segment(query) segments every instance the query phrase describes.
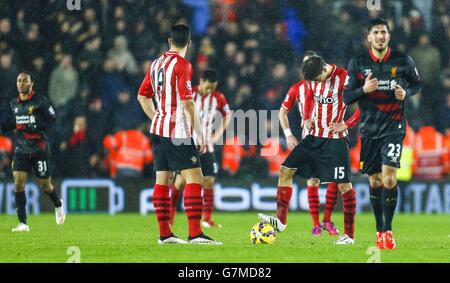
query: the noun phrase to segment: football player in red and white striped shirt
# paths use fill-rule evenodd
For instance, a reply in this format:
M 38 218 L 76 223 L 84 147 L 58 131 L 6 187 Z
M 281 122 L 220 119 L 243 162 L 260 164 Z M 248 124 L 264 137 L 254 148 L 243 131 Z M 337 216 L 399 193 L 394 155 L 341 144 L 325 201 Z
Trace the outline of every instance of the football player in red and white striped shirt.
M 349 149 L 346 131 L 340 132 L 336 130 L 343 122 L 346 107 L 343 101 L 343 92 L 347 71 L 335 65 L 325 63 L 319 56 L 313 55 L 303 62 L 302 71 L 304 78 L 308 81 L 306 84 L 304 120 L 309 133 L 292 151 L 280 168 L 280 174 L 277 192 L 277 217 L 268 216 L 263 214 L 258 214 L 261 221 L 272 224 L 279 232 L 285 231 L 289 203 L 292 193 L 292 180 L 296 173 L 306 178 L 317 177 L 324 183 L 332 182 L 337 183 L 344 202 L 344 224 L 345 234 L 334 244 L 354 244 L 354 220 L 356 204 L 355 192 L 351 185 Z
M 203 138 L 206 142 L 207 152 L 201 155 L 200 158 L 204 177 L 203 184 L 203 195 L 204 199 L 203 210 L 203 218 L 202 225 L 207 228 L 212 227 L 221 227 L 221 225 L 213 221 L 211 217 L 214 206 L 214 181 L 219 169 L 214 152 L 214 146 L 221 137 L 231 120 L 231 112 L 227 101 L 223 93 L 216 90 L 218 82 L 218 77 L 216 71 L 210 69 L 204 71 L 201 78 L 198 86 L 193 88 L 194 99 L 197 111 L 200 116 L 200 121 L 203 133 Z M 172 188 L 171 209 L 171 218 L 170 222 L 173 223 L 177 204 L 183 190 L 185 183 L 181 175 L 177 174 Z M 215 124 L 218 124 L 218 128 L 214 129 Z
M 307 186 L 309 209 L 313 222 L 313 227 L 310 233 L 314 236 L 318 236 L 321 235 L 322 230 L 326 230 L 331 235 L 337 235 L 340 233 L 331 220 L 331 215 L 334 209 L 337 200 L 338 188 L 336 183 L 332 182 L 328 184 L 326 195 L 326 206 L 322 224 L 319 219 L 320 209 L 318 190 L 321 180 L 312 176 L 307 181 Z M 297 102 L 302 120 L 302 139 L 306 137 L 309 133 L 304 124 L 305 102 L 306 96 L 305 96 L 309 86 L 307 80 L 300 80 L 290 88 L 280 109 L 279 117 L 281 126 L 283 128 L 289 149 L 292 150 L 297 146 L 298 142 L 295 136 L 293 135 L 289 125 L 288 114 Z M 349 128 L 351 128 L 359 122 L 360 118 L 360 113 L 358 108 L 350 119 L 340 125 L 339 126 L 339 131 L 344 131 Z M 310 56 L 317 55 L 314 51 L 307 51 L 302 61 L 306 61 Z
M 192 67 L 189 61 L 184 58 L 190 42 L 190 28 L 184 25 L 179 24 L 172 27 L 169 40 L 170 50 L 153 62 L 143 81 L 138 93 L 138 100 L 147 116 L 152 120 L 150 134 L 154 159 L 154 169 L 156 173 L 156 182 L 153 194 L 153 200 L 160 231 L 159 244 L 186 244 L 187 242 L 180 239 L 173 234 L 170 225 L 170 200 L 169 187 L 172 177 L 172 171 L 179 171 L 187 183 L 184 203 L 189 225 L 189 233 L 188 242 L 192 244 L 222 244 L 203 234 L 201 227 L 202 205 L 201 185 L 203 181 L 203 176 L 201 171 L 199 153 L 192 139 L 192 127 L 198 136 L 197 144 L 203 150 L 202 132 L 196 111 L 191 87 Z M 156 100 L 157 107 L 153 104 L 152 97 Z

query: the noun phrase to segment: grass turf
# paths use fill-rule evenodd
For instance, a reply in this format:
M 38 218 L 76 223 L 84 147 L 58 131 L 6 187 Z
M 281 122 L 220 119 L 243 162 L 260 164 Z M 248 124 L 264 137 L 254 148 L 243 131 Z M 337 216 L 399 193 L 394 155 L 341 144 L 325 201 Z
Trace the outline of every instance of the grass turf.
M 310 236 L 311 221 L 308 213 L 290 213 L 287 231 L 278 235 L 274 245 L 254 245 L 250 242 L 249 231 L 258 220 L 255 213 L 214 213 L 214 220 L 224 225 L 223 229 L 204 229 L 205 233 L 213 238 L 224 242 L 223 246 L 167 245 L 161 246 L 157 244 L 158 234 L 157 222 L 154 215 L 143 216 L 136 214 L 123 214 L 114 216 L 104 215 L 68 215 L 64 226 L 57 226 L 53 214 L 45 214 L 37 216 L 29 216 L 28 223 L 31 229 L 30 233 L 13 233 L 9 230 L 17 224 L 16 216 L 0 215 L 0 262 L 66 262 L 71 255 L 68 251 L 69 246 L 78 246 L 81 252 L 81 262 L 153 262 L 162 263 L 175 262 L 179 263 L 188 262 L 348 262 L 366 263 L 373 254 L 369 254 L 370 249 L 375 243 L 374 220 L 371 214 L 358 214 L 356 218 L 355 235 L 355 246 L 337 246 L 332 244 L 336 237 L 329 236 L 326 232 L 319 237 Z M 397 242 L 397 251 L 381 251 L 379 255 L 380 262 L 450 262 L 450 223 L 448 215 L 427 215 L 397 214 L 394 220 L 395 237 Z M 173 229 L 174 233 L 182 238 L 187 238 L 187 221 L 184 213 L 178 213 Z M 334 221 L 343 233 L 343 214 L 335 213 Z

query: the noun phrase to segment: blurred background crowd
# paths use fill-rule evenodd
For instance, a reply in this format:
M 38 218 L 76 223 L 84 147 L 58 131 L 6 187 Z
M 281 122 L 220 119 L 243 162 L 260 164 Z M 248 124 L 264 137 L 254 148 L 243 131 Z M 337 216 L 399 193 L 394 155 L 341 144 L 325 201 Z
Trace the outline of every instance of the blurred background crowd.
M 428 0 L 382 1 L 382 10 L 368 11 L 366 0 L 171 0 L 81 0 L 81 10 L 68 11 L 65 0 L 1 0 L 0 5 L 0 111 L 2 120 L 8 115 L 9 100 L 17 96 L 16 79 L 19 69 L 29 69 L 35 76 L 35 91 L 49 97 L 58 114 L 58 122 L 49 132 L 55 164 L 54 173 L 56 177 L 83 177 L 116 176 L 119 162 L 128 162 L 120 148 L 124 144 L 132 144 L 141 149 L 143 154 L 134 157 L 135 168 L 146 177 L 152 175 L 150 144 L 137 142 L 144 139 L 148 128 L 148 121 L 136 100 L 137 90 L 152 61 L 168 49 L 167 42 L 168 32 L 172 24 L 181 22 L 191 25 L 193 43 L 187 55 L 195 70 L 194 83 L 198 82 L 199 76 L 205 68 L 215 68 L 220 76 L 219 90 L 225 94 L 232 109 L 279 109 L 289 86 L 299 80 L 301 58 L 306 50 L 313 49 L 330 62 L 345 67 L 351 57 L 367 48 L 366 27 L 369 18 L 383 16 L 389 21 L 392 35 L 391 47 L 408 53 L 415 61 L 423 82 L 423 92 L 407 100 L 407 114 L 412 132 L 422 139 L 421 128 L 432 132 L 433 141 L 443 140 L 443 153 L 439 157 L 442 164 L 448 161 L 448 147 L 450 132 L 450 2 L 445 0 Z M 229 148 L 242 157 L 241 171 L 225 162 L 223 174 L 254 174 L 254 167 L 245 168 L 246 160 L 255 165 L 260 147 Z M 1 147 L 3 175 L 8 173 L 11 143 L 8 134 L 3 134 Z M 297 111 L 292 111 L 291 125 L 295 134 L 300 134 L 300 119 Z M 357 129 L 351 132 L 351 144 L 358 146 Z M 441 175 L 448 174 L 448 165 Z M 422 140 L 418 154 L 424 147 Z

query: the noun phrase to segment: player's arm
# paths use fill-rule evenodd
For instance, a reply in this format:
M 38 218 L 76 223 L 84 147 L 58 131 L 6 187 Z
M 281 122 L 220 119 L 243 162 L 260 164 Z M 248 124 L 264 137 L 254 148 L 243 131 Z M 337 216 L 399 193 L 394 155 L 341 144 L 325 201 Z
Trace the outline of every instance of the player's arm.
M 412 58 L 408 56 L 408 62 L 406 75 L 406 79 L 409 84 L 409 85 L 406 90 L 406 96 L 411 96 L 416 94 L 420 92 L 422 87 L 419 72 L 418 74 L 417 68 Z
M 152 99 L 153 95 L 154 97 L 154 92 L 152 86 L 151 78 L 150 74 L 150 70 L 149 70 L 146 75 L 139 89 L 137 99 L 146 115 L 148 116 L 150 120 L 152 120 L 155 114 L 155 108 Z
M 178 79 L 178 83 L 177 87 L 179 92 L 182 105 L 188 120 L 193 129 L 197 136 L 197 144 L 200 148 L 199 152 L 204 152 L 206 148 L 205 147 L 203 139 L 203 135 L 199 117 L 197 112 L 193 98 L 191 82 L 192 74 L 192 65 L 187 61 L 176 63 L 175 69 L 176 75 Z
M 357 70 L 355 58 L 352 58 L 349 63 L 348 68 L 348 74 L 346 80 L 344 84 L 344 91 L 343 96 L 345 104 L 350 105 L 358 101 L 366 95 L 364 94 L 370 93 L 374 91 L 378 88 L 378 80 L 372 77 L 372 73 L 367 77 L 363 86 L 359 87 Z
M 304 123 L 305 127 L 309 130 L 312 126 L 313 124 L 313 120 L 312 113 L 314 109 L 314 105 L 315 103 L 313 94 L 310 88 L 309 87 L 305 88 L 305 97 L 304 114 L 302 118 L 304 119 Z
M 222 95 L 220 98 L 221 98 L 221 105 L 219 109 L 222 119 L 222 123 L 220 124 L 218 129 L 216 130 L 212 139 L 213 143 L 216 144 L 220 139 L 231 121 L 232 116 L 231 113 L 229 106 L 225 98 L 226 97 Z
M 353 115 L 346 121 L 343 123 L 331 123 L 330 128 L 331 131 L 337 133 L 344 132 L 344 131 L 352 128 L 357 124 L 360 122 L 360 117 L 361 113 L 359 107 L 355 110 L 355 111 Z
M 298 88 L 294 87 L 291 87 L 281 107 L 280 106 L 279 117 L 279 121 L 285 135 L 287 143 L 289 149 L 293 149 L 294 148 L 298 145 L 298 141 L 292 133 L 289 122 L 288 115 L 293 106 L 297 101 L 298 93 Z

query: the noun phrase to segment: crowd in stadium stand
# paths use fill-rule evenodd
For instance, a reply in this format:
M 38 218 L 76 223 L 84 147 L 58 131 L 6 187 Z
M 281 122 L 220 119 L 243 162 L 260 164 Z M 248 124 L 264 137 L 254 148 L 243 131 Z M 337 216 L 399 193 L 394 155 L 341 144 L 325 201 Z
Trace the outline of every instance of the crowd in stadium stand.
M 132 130 L 147 133 L 148 121 L 136 100 L 137 90 L 152 60 L 166 50 L 168 32 L 172 24 L 182 22 L 192 26 L 193 45 L 187 55 L 195 70 L 194 83 L 198 82 L 199 76 L 205 68 L 216 68 L 220 76 L 219 90 L 226 95 L 232 109 L 279 109 L 289 86 L 300 78 L 300 60 L 305 50 L 313 49 L 329 61 L 345 67 L 350 58 L 367 47 L 365 26 L 369 18 L 384 16 L 390 22 L 392 36 L 391 47 L 406 52 L 413 57 L 421 75 L 423 83 L 422 93 L 407 100 L 407 113 L 412 130 L 419 134 L 421 129 L 437 130 L 433 137 L 444 141 L 444 156 L 448 162 L 450 130 L 450 2 L 445 0 L 428 0 L 384 1 L 383 11 L 367 9 L 366 0 L 296 0 L 288 1 L 266 0 L 174 0 L 167 1 L 129 0 L 82 0 L 82 10 L 68 11 L 65 1 L 54 0 L 34 1 L 1 0 L 0 5 L 0 110 L 2 120 L 8 115 L 9 100 L 17 96 L 16 79 L 19 70 L 26 69 L 34 73 L 36 93 L 48 96 L 58 113 L 58 122 L 49 132 L 57 177 L 106 176 L 115 174 L 108 166 L 112 152 L 105 149 L 106 140 L 120 131 Z M 254 147 L 245 146 L 237 151 L 244 159 L 258 156 Z M 8 170 L 7 162 L 9 143 L 0 145 L 2 154 L 1 169 Z M 300 134 L 298 113 L 293 113 L 291 125 L 295 134 Z M 357 145 L 357 129 L 353 129 L 351 145 Z M 145 176 L 151 176 L 151 166 L 141 166 Z M 152 160 L 144 153 L 146 162 Z M 4 133 L 7 138 L 13 135 Z

